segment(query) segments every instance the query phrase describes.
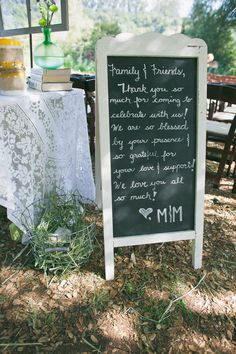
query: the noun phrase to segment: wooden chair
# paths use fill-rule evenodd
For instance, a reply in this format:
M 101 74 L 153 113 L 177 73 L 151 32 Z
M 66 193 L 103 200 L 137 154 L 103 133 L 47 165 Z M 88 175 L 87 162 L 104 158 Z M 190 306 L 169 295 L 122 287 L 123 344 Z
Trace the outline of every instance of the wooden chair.
M 79 88 L 84 90 L 85 94 L 85 103 L 87 118 L 89 135 L 90 143 L 90 151 L 92 155 L 94 155 L 95 149 L 95 75 L 87 75 L 75 74 L 71 74 L 70 80 L 73 82 L 73 88 Z
M 227 171 L 228 177 L 232 172 L 232 177 L 236 180 L 236 169 L 235 165 L 236 159 L 236 136 L 235 132 L 236 128 L 236 114 L 229 112 L 225 113 L 222 107 L 226 107 L 228 104 L 236 104 L 236 88 L 232 86 L 208 84 L 207 97 L 208 95 L 209 104 L 207 126 L 207 145 L 206 158 L 209 160 L 218 162 L 218 167 L 217 171 L 213 177 L 215 187 L 219 186 L 225 167 L 228 166 Z M 216 120 L 214 117 L 215 114 Z
M 208 114 L 207 119 L 212 120 L 222 121 L 231 123 L 236 113 L 236 107 L 228 107 L 236 103 L 236 85 L 210 84 L 210 82 L 207 86 L 208 109 Z

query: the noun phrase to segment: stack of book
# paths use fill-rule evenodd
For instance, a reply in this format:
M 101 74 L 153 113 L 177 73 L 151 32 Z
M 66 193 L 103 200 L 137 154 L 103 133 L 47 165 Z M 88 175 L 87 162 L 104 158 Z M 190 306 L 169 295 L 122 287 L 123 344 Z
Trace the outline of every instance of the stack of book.
M 70 68 L 52 69 L 32 68 L 30 78 L 28 78 L 28 86 L 33 89 L 35 89 L 41 91 L 59 91 L 63 90 L 63 91 L 72 89 L 72 84 L 73 84 L 70 80 L 71 70 Z

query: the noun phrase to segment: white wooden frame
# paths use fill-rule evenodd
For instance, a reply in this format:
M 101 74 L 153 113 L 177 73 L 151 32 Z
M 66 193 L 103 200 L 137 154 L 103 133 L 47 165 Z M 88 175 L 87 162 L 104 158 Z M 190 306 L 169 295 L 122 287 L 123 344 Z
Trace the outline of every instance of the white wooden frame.
M 201 268 L 202 264 L 203 232 L 204 208 L 205 168 L 206 101 L 207 55 L 207 48 L 205 42 L 200 39 L 193 39 L 181 34 L 172 35 L 167 37 L 156 33 L 147 33 L 136 37 L 132 34 L 121 34 L 114 38 L 108 37 L 103 38 L 97 42 L 96 60 L 97 70 L 96 76 L 97 120 L 96 127 L 97 131 L 96 140 L 96 148 L 97 152 L 96 161 L 96 180 L 97 202 L 103 209 L 104 236 L 105 258 L 105 275 L 107 280 L 114 279 L 114 247 L 148 244 L 182 240 L 193 240 L 193 265 L 195 269 Z M 194 230 L 162 233 L 155 234 L 124 237 L 113 237 L 112 202 L 111 168 L 110 149 L 109 115 L 108 92 L 107 56 L 127 56 L 188 58 L 197 58 L 197 102 L 196 123 L 197 127 L 196 136 L 196 157 L 195 222 Z

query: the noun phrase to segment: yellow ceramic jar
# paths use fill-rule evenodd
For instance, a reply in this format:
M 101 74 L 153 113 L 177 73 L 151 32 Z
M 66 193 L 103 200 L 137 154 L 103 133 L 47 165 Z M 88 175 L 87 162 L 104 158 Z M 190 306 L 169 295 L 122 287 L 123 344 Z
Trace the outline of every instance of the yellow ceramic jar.
M 21 91 L 25 89 L 25 71 L 23 57 L 23 49 L 20 41 L 15 39 L 7 38 L 0 38 L 0 90 L 3 94 L 8 92 L 10 93 L 14 91 Z

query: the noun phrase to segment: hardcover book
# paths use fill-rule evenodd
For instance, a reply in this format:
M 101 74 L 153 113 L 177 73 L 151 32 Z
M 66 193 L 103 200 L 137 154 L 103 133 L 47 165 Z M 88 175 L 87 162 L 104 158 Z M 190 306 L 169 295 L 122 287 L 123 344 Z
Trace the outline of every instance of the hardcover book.
M 35 89 L 39 91 L 65 91 L 72 90 L 72 82 L 43 82 L 30 79 L 28 79 L 28 85 L 30 88 Z
M 37 74 L 31 73 L 30 78 L 32 80 L 34 80 L 40 82 L 53 82 L 51 83 L 58 82 L 69 82 L 70 80 L 70 76 L 69 74 L 65 75 L 57 74 L 59 75 L 47 75 Z
M 31 68 L 31 74 L 41 75 L 44 76 L 48 76 L 50 77 L 60 75 L 58 76 L 69 75 L 71 74 L 71 68 L 67 68 L 51 69 L 35 68 Z

